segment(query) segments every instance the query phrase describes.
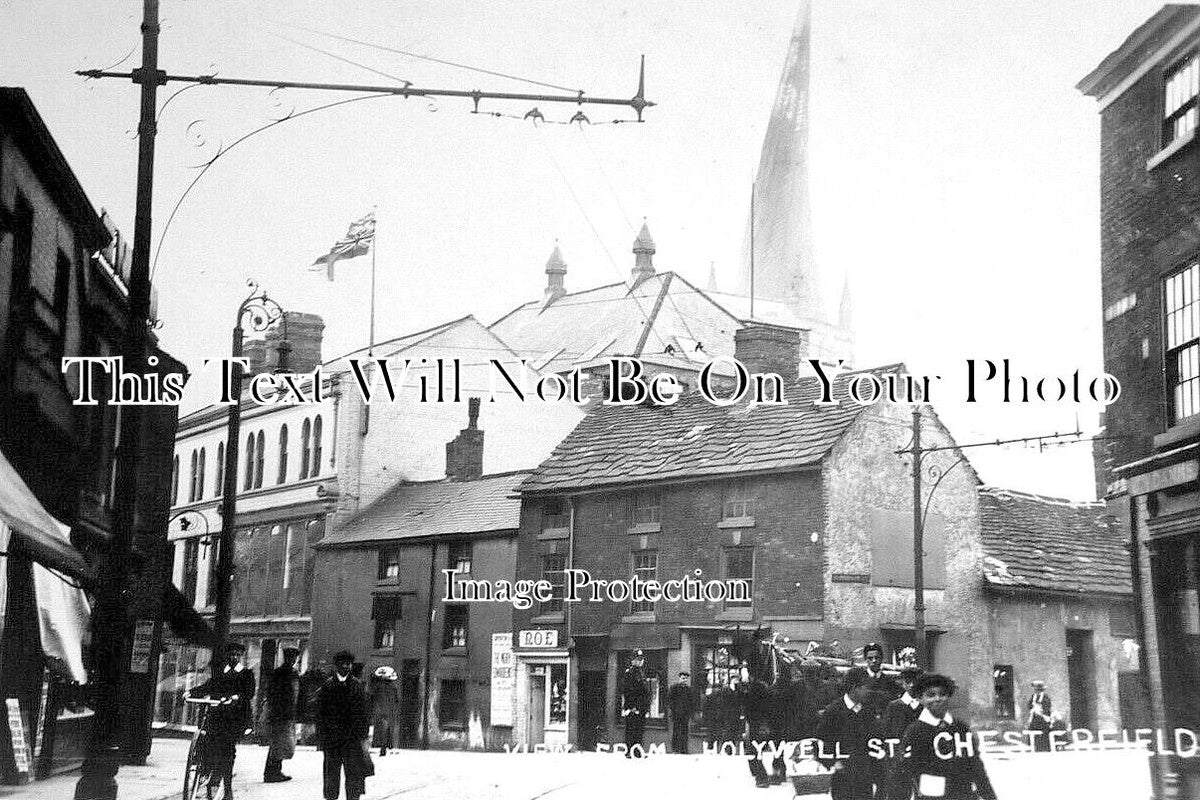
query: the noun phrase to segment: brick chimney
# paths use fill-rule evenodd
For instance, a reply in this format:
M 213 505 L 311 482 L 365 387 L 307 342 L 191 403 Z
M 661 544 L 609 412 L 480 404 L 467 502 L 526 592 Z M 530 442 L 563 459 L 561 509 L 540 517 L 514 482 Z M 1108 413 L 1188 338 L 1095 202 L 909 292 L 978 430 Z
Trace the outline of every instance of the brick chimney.
M 656 251 L 655 244 L 648 229 L 648 225 L 644 222 L 642 227 L 633 245 L 632 251 L 635 255 L 635 265 L 632 271 L 631 280 L 635 286 L 647 278 L 654 276 L 656 272 L 652 262 L 652 257 Z
M 556 244 L 552 253 L 546 264 L 545 271 L 548 276 L 544 299 L 545 304 L 551 303 L 567 293 L 564 285 L 564 278 L 567 270 L 567 266 L 563 258 L 559 248 Z
M 446 476 L 450 481 L 464 481 L 478 479 L 483 474 L 483 454 L 484 432 L 477 427 L 481 400 L 476 397 L 468 398 L 468 426 L 460 431 L 457 437 L 446 444 Z
M 735 356 L 751 373 L 773 372 L 778 374 L 787 382 L 798 380 L 804 332 L 799 329 L 752 321 L 735 332 Z

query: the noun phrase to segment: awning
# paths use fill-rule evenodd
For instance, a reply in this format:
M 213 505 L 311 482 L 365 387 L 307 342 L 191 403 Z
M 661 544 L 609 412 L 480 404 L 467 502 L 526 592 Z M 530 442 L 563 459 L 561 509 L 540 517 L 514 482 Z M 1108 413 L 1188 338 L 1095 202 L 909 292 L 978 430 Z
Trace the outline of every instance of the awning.
M 74 682 L 84 684 L 88 679 L 83 662 L 82 645 L 89 636 L 90 605 L 83 589 L 57 572 L 35 563 L 32 570 L 38 613 L 38 622 L 43 655 L 59 663 Z M 61 540 L 66 541 L 70 528 L 55 521 Z
M 191 644 L 203 647 L 213 648 L 217 645 L 215 632 L 205 619 L 196 611 L 192 604 L 174 584 L 168 584 L 164 597 L 163 609 L 164 618 L 176 636 Z
M 59 534 L 58 522 L 46 511 L 4 455 L 0 451 L 0 519 L 10 527 L 13 535 L 10 545 L 12 549 L 47 567 L 77 579 L 87 581 L 92 580 L 92 571 L 78 551 Z

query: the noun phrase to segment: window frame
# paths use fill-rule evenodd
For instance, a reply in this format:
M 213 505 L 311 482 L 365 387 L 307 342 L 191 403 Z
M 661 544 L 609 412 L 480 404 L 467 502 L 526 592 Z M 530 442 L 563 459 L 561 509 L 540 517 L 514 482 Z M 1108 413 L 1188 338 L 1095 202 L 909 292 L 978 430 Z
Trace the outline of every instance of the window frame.
M 733 481 L 724 484 L 722 494 L 721 521 L 748 519 L 753 521 L 757 499 L 751 491 L 749 481 Z M 740 508 L 732 508 L 742 513 L 731 513 L 731 506 L 740 504 Z
M 567 558 L 565 553 L 543 553 L 541 557 L 541 579 L 549 581 L 552 587 L 550 600 L 539 603 L 538 615 L 564 614 L 565 576 L 565 570 L 567 566 Z M 547 562 L 552 559 L 561 562 L 561 568 L 547 569 Z M 558 575 L 556 583 L 554 575 Z
M 398 547 L 385 547 L 378 550 L 378 561 L 377 580 L 382 581 L 398 581 L 400 578 L 400 551 Z M 395 568 L 394 574 L 390 574 L 392 571 L 393 564 Z M 394 561 L 388 560 L 394 557 Z
M 631 576 L 641 579 L 643 582 L 651 580 L 658 581 L 658 562 L 659 550 L 651 548 L 632 551 L 631 556 Z M 630 599 L 630 614 L 635 615 L 653 615 L 656 610 L 656 603 L 650 600 L 640 601 L 634 601 Z
M 213 497 L 219 497 L 223 496 L 224 486 L 223 488 L 225 467 L 225 443 L 219 441 L 216 452 L 215 477 L 214 490 Z
M 630 518 L 631 526 L 636 529 L 660 529 L 662 520 L 662 496 L 660 492 L 653 490 L 636 491 L 632 496 L 630 506 Z
M 1168 428 L 1200 413 L 1200 260 L 1192 260 L 1183 266 L 1166 274 L 1162 279 L 1163 350 L 1166 400 L 1168 411 Z M 1191 374 L 1182 377 L 1181 361 L 1187 353 Z M 1177 296 L 1180 301 L 1172 308 L 1173 302 Z M 1173 336 L 1179 336 L 1179 341 L 1173 341 Z
M 444 607 L 442 650 L 466 650 L 469 642 L 469 605 L 460 603 L 446 603 Z M 457 623 L 461 619 L 461 626 Z
M 755 574 L 756 570 L 756 548 L 752 546 L 738 546 L 727 546 L 722 549 L 722 580 L 727 581 L 736 579 L 745 580 L 749 583 L 749 597 L 746 601 L 725 599 L 723 603 L 724 609 L 752 609 L 754 602 Z M 740 575 L 731 575 L 730 570 L 730 555 L 735 553 L 739 555 L 748 553 L 750 561 L 750 578 Z
M 285 483 L 287 478 L 288 458 L 288 441 L 289 433 L 287 423 L 281 425 L 279 433 L 279 450 L 277 476 L 277 484 L 281 484 Z
M 1192 51 L 1172 61 L 1170 67 L 1163 72 L 1163 87 L 1159 97 L 1162 102 L 1161 144 L 1164 149 L 1193 137 L 1200 126 L 1200 52 Z M 1190 72 L 1190 81 L 1185 77 L 1174 90 L 1179 92 L 1180 99 L 1171 109 L 1173 87 L 1172 83 L 1175 78 L 1184 76 Z M 1184 124 L 1185 129 L 1181 134 L 1176 131 L 1181 120 Z M 1188 121 L 1190 116 L 1190 128 Z
M 447 549 L 447 565 L 449 569 L 456 570 L 463 574 L 471 574 L 473 555 L 473 541 L 469 540 L 459 540 L 450 542 Z M 461 568 L 461 564 L 465 561 L 466 569 Z M 462 556 L 465 550 L 465 560 Z

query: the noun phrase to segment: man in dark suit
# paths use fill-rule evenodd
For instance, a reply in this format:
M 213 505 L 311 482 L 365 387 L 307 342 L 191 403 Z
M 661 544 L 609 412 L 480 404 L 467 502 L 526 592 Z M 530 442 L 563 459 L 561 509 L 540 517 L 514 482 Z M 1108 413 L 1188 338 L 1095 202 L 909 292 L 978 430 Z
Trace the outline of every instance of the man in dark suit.
M 1050 695 L 1045 691 L 1045 683 L 1039 679 L 1031 682 L 1032 693 L 1027 703 L 1027 730 L 1038 732 L 1034 737 L 1034 751 L 1050 752 L 1051 748 L 1049 733 L 1052 727 L 1052 703 Z
M 344 770 L 347 800 L 357 800 L 365 791 L 365 781 L 369 767 L 365 740 L 368 734 L 370 721 L 366 692 L 361 682 L 351 675 L 355 659 L 351 653 L 342 650 L 334 656 L 334 675 L 324 682 L 317 697 L 317 737 L 324 754 L 324 800 L 338 800 Z
M 865 704 L 877 720 L 881 716 L 888 703 L 900 696 L 902 690 L 897 681 L 882 671 L 883 655 L 883 649 L 880 644 L 872 642 L 865 645 L 863 649 L 863 656 L 866 664 L 867 680 L 867 699 Z
M 626 758 L 632 758 L 635 744 L 638 748 L 639 758 L 643 753 L 643 743 L 645 720 L 650 708 L 650 699 L 649 686 L 644 673 L 644 653 L 637 649 L 622 677 L 621 687 L 622 713 L 624 718 L 625 730 Z
M 238 740 L 249 731 L 252 723 L 252 701 L 255 690 L 254 674 L 241 663 L 245 648 L 240 643 L 230 642 L 221 650 L 221 658 L 213 663 L 211 676 L 209 680 L 193 688 L 188 695 L 194 697 L 205 697 L 222 702 L 210 708 L 206 727 L 207 743 L 207 762 L 213 783 L 225 782 L 226 798 L 232 798 L 232 775 Z
M 818 759 L 825 767 L 832 770 L 830 791 L 832 800 L 872 800 L 874 792 L 874 766 L 869 754 L 869 740 L 873 733 L 876 721 L 865 702 L 868 698 L 867 671 L 857 667 L 848 671 L 842 681 L 843 695 L 825 708 L 817 725 Z
M 896 766 L 894 785 L 904 787 L 904 793 L 891 795 L 900 798 L 942 798 L 946 800 L 996 800 L 996 796 L 979 755 L 979 745 L 969 726 L 953 718 L 948 711 L 949 700 L 955 689 L 954 683 L 949 677 L 932 674 L 923 676 L 913 689 L 923 707 L 916 721 L 909 726 L 901 740 L 901 754 Z M 970 747 L 961 746 L 969 741 Z
M 293 757 L 296 743 L 295 724 L 300 696 L 300 678 L 295 666 L 299 656 L 299 649 L 287 646 L 283 651 L 283 663 L 271 672 L 266 686 L 263 719 L 268 748 L 263 778 L 265 783 L 284 782 L 292 778 L 282 772 L 283 761 Z
M 670 715 L 672 753 L 688 753 L 689 734 L 688 730 L 691 719 L 696 710 L 697 702 L 695 693 L 691 685 L 690 675 L 689 671 L 681 671 L 679 675 L 679 681 L 669 689 L 667 700 L 668 708 Z

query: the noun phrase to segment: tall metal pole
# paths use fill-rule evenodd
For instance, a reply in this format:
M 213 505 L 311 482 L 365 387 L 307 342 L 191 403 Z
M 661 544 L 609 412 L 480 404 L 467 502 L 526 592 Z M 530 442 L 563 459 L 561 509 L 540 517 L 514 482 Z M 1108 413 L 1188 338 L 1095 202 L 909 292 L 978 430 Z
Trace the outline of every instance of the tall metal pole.
M 914 578 L 914 642 L 918 655 L 926 668 L 932 667 L 928 657 L 926 643 L 923 560 L 922 463 L 921 434 L 921 416 L 920 405 L 913 407 L 913 443 L 912 447 L 913 459 L 912 467 L 913 483 L 913 556 Z
M 235 542 L 236 514 L 240 428 L 240 406 L 243 375 L 241 366 L 236 360 L 242 357 L 244 336 L 241 322 L 246 306 L 244 302 L 239 308 L 238 315 L 232 334 L 231 356 L 235 360 L 232 364 L 229 396 L 233 401 L 229 407 L 221 508 L 221 528 L 218 547 L 216 572 L 214 630 L 217 648 L 226 645 L 231 615 L 231 591 Z
M 93 681 L 95 685 L 95 706 L 90 745 L 75 792 L 75 800 L 110 800 L 118 795 L 117 774 L 123 737 L 124 680 L 129 638 L 129 594 L 139 473 L 143 415 L 140 406 L 132 405 L 122 408 L 116 469 L 112 540 L 97 587 L 97 606 L 93 621 Z M 151 222 L 157 87 L 165 81 L 158 67 L 159 0 L 144 0 L 142 66 L 129 76 L 141 89 L 133 251 L 129 284 L 129 304 L 122 349 L 124 371 L 138 375 L 145 374 L 150 308 L 150 268 Z

